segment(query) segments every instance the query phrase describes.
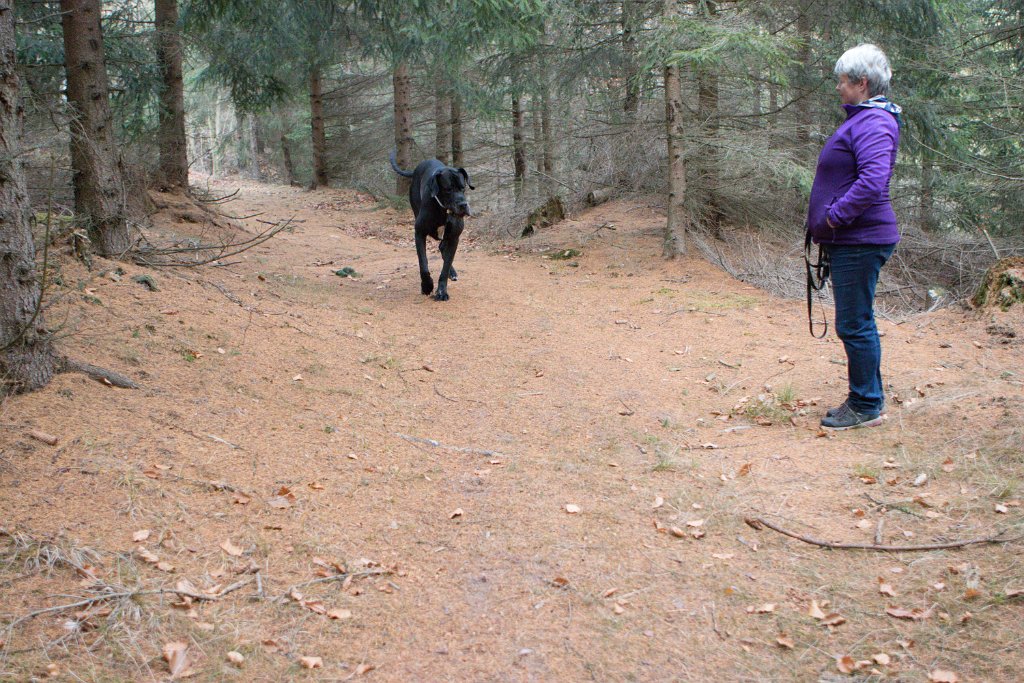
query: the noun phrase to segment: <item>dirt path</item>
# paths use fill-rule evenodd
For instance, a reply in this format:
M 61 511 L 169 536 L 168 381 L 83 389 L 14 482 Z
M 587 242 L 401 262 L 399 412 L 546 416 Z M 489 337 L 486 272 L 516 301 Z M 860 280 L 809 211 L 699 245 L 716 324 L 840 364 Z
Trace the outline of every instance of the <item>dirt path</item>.
M 130 279 L 145 270 L 132 266 L 116 281 L 65 262 L 62 273 L 70 355 L 125 372 L 144 385 L 141 391 L 114 390 L 80 376 L 62 375 L 45 391 L 5 402 L 0 419 L 0 525 L 9 531 L 0 570 L 0 611 L 12 618 L 92 594 L 94 579 L 128 590 L 174 586 L 182 579 L 211 594 L 239 581 L 252 581 L 228 595 L 176 607 L 174 595 L 96 604 L 97 614 L 44 614 L 7 633 L 0 681 L 56 670 L 81 680 L 158 680 L 168 675 L 162 645 L 182 641 L 194 680 L 576 681 L 831 680 L 851 665 L 885 678 L 924 682 L 934 670 L 955 670 L 962 680 L 1015 680 L 1024 675 L 1019 645 L 1024 577 L 1021 543 L 925 553 L 830 552 L 743 524 L 745 515 L 765 514 L 793 530 L 828 539 L 871 542 L 882 518 L 886 543 L 920 543 L 982 536 L 1022 525 L 1022 366 L 1018 314 L 940 313 L 883 323 L 884 373 L 893 397 L 886 427 L 823 437 L 816 426 L 823 410 L 844 398 L 844 355 L 837 340 L 808 338 L 802 303 L 772 298 L 695 258 L 668 263 L 659 258 L 661 215 L 641 202 L 604 206 L 522 242 L 463 241 L 449 303 L 420 296 L 409 217 L 347 191 L 309 192 L 242 182 L 240 198 L 226 208 L 262 220 L 294 219 L 294 229 L 218 268 L 151 272 L 161 290 L 152 293 Z M 32 427 L 60 437 L 56 447 L 26 437 Z M 351 577 L 308 585 L 289 596 L 289 587 L 337 573 Z M 917 611 L 913 620 L 886 615 L 887 606 Z M 813 601 L 840 618 L 808 615 Z M 301 657 L 322 657 L 322 668 L 304 669 Z M 246 657 L 240 668 L 224 659 L 230 650 Z M 359 272 L 354 280 L 333 274 L 345 265 Z

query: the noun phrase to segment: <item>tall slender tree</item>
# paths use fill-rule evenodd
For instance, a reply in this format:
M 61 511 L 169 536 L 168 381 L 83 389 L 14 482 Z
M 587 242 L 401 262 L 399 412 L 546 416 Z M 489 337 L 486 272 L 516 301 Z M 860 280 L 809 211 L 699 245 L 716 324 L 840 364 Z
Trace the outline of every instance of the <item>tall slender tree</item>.
M 179 24 L 177 0 L 155 0 L 155 20 L 157 36 L 157 58 L 160 68 L 162 83 L 160 99 L 158 141 L 159 145 L 159 165 L 158 182 L 166 187 L 176 189 L 188 189 L 188 167 L 184 101 L 182 45 Z
M 107 256 L 121 256 L 133 246 L 133 236 L 126 218 L 126 196 L 121 158 L 117 146 L 109 101 L 109 84 L 105 60 L 101 18 L 101 0 L 60 0 L 62 20 L 71 139 L 70 145 L 76 212 L 85 223 L 91 241 L 100 254 Z
M 12 0 L 0 0 L 0 396 L 37 389 L 49 383 L 55 368 L 55 357 L 44 324 L 41 309 L 41 285 L 37 278 L 34 243 L 28 220 L 29 210 L 21 159 L 21 140 L 23 111 L 20 93 L 20 82 L 16 66 L 15 37 L 15 20 Z

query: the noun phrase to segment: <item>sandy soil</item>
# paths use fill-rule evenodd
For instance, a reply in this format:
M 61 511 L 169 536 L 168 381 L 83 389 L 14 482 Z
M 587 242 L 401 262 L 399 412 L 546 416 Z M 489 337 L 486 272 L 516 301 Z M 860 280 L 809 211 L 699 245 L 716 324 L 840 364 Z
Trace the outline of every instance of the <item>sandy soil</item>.
M 845 356 L 834 334 L 819 342 L 808 337 L 803 302 L 778 299 L 737 281 L 696 257 L 667 262 L 659 258 L 662 216 L 643 201 L 602 205 L 522 242 L 486 240 L 467 227 L 448 303 L 420 295 L 409 212 L 378 208 L 363 194 L 219 181 L 215 191 L 242 190 L 224 209 L 242 216 L 250 233 L 289 217 L 294 228 L 216 267 L 159 270 L 99 260 L 92 271 L 65 259 L 49 321 L 63 326 L 67 355 L 129 375 L 142 389 L 118 390 L 76 374 L 59 375 L 45 391 L 4 401 L 0 423 L 0 616 L 5 623 L 42 609 L 111 594 L 175 587 L 204 599 L 153 592 L 40 614 L 1 632 L 0 681 L 53 674 L 70 681 L 167 680 L 173 666 L 192 680 L 571 681 L 905 680 L 1013 681 L 1024 678 L 1022 542 L 926 552 L 828 550 L 745 524 L 758 514 L 798 533 L 829 540 L 917 544 L 1023 533 L 1024 416 L 1019 312 L 946 310 L 881 323 L 890 412 L 885 427 L 825 436 L 817 426 L 823 411 L 845 397 Z M 155 236 L 209 234 L 166 210 L 156 218 Z M 181 660 L 161 654 L 169 642 L 188 647 Z M 53 446 L 29 437 L 32 428 L 60 438 Z M 358 271 L 354 280 L 334 274 L 345 265 Z M 150 274 L 159 292 L 131 279 Z

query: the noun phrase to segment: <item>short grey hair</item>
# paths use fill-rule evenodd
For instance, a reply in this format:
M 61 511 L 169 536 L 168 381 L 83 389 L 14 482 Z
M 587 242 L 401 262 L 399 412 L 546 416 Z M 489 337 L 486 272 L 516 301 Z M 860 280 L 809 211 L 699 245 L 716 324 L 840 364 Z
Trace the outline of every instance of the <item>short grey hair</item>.
M 869 85 L 869 97 L 888 94 L 892 72 L 887 57 L 881 49 L 872 44 L 862 44 L 848 50 L 837 60 L 834 71 L 836 76 L 846 75 L 849 80 L 857 82 L 866 77 Z

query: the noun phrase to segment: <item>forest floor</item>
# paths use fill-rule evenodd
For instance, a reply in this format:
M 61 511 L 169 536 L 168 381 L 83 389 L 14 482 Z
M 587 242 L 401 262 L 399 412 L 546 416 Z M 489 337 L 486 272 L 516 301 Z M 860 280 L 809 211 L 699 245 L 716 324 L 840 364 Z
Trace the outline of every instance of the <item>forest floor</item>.
M 746 286 L 695 256 L 668 262 L 659 257 L 663 215 L 639 200 L 593 208 L 525 240 L 485 240 L 468 222 L 448 303 L 420 295 L 410 215 L 347 190 L 308 191 L 238 180 L 213 183 L 214 192 L 242 190 L 227 208 L 254 233 L 271 221 L 293 218 L 293 229 L 216 267 L 150 269 L 98 259 L 91 271 L 69 257 L 60 260 L 48 323 L 65 328 L 60 348 L 71 357 L 125 373 L 142 387 L 115 389 L 78 374 L 61 374 L 43 391 L 5 400 L 0 415 L 0 681 L 47 677 L 81 681 L 188 680 L 573 681 L 1012 681 L 1024 679 L 1024 394 L 1020 312 L 942 310 L 881 323 L 889 417 L 883 427 L 827 435 L 817 427 L 824 410 L 845 398 L 845 356 L 837 338 L 811 339 L 804 305 Z M 757 515 L 802 535 L 833 541 L 911 545 L 991 537 L 999 533 L 1016 541 L 912 553 L 825 549 L 744 522 Z M 153 234 L 201 235 L 202 223 L 178 221 L 166 197 Z M 160 289 L 153 292 L 131 278 L 147 273 Z M 32 429 L 58 437 L 53 446 L 28 435 Z M 431 244 L 434 276 L 441 260 Z M 348 265 L 355 279 L 334 274 Z

